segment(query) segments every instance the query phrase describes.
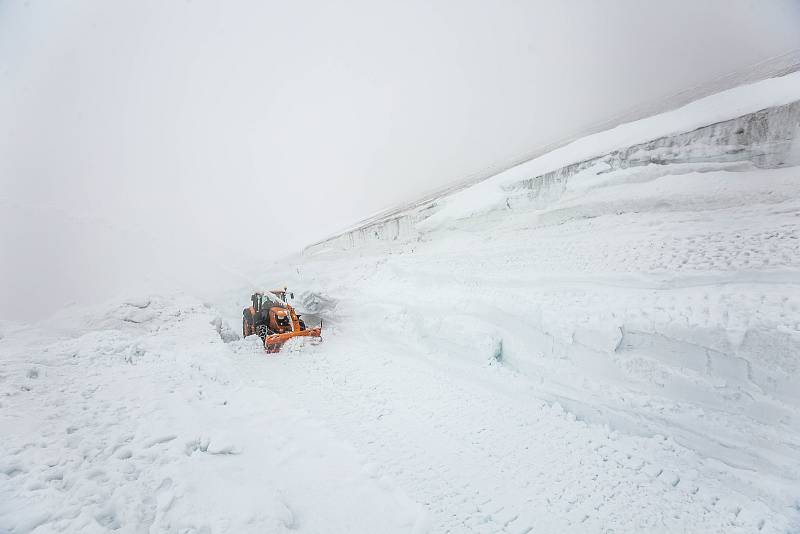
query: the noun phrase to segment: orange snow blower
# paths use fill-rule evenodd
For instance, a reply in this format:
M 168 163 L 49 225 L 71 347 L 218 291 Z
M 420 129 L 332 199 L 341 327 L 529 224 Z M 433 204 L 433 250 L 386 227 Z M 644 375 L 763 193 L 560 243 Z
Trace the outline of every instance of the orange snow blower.
M 321 325 L 314 328 L 307 328 L 300 315 L 296 313 L 293 307 L 286 302 L 287 292 L 285 287 L 283 290 L 256 292 L 251 295 L 251 306 L 243 310 L 243 337 L 256 334 L 263 340 L 265 348 L 268 353 L 278 353 L 285 343 L 294 338 L 303 337 L 321 340 Z

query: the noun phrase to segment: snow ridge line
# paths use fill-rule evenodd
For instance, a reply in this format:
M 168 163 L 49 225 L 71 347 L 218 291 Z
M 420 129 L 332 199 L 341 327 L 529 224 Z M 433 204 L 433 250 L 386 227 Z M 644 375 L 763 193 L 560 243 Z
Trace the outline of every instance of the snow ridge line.
M 618 128 L 589 136 L 535 159 L 525 161 L 498 174 L 450 187 L 428 195 L 419 200 L 379 214 L 363 221 L 356 226 L 308 246 L 304 250 L 304 254 L 313 254 L 330 246 L 350 248 L 367 235 L 381 239 L 401 239 L 416 235 L 415 224 L 438 212 L 442 201 L 446 202 L 475 185 L 485 191 L 487 184 L 507 175 L 501 186 L 507 194 L 520 189 L 527 189 L 538 195 L 538 200 L 553 200 L 552 193 L 565 185 L 569 177 L 599 162 L 610 166 L 609 170 L 652 164 L 664 165 L 684 162 L 748 162 L 760 168 L 773 168 L 796 163 L 792 148 L 800 111 L 800 103 L 791 89 L 800 78 L 796 72 L 800 67 L 799 63 L 781 73 L 783 79 L 769 79 L 757 84 L 710 96 L 703 100 L 704 106 L 713 108 L 717 100 L 731 111 L 726 115 L 718 110 L 707 115 L 711 119 L 701 124 L 686 122 L 683 128 L 677 127 L 673 116 L 684 109 L 649 117 L 637 123 L 628 123 Z M 776 95 L 772 104 L 736 103 L 729 93 L 746 91 L 758 97 L 759 85 L 777 80 L 784 86 L 774 85 L 770 88 Z M 558 155 L 563 152 L 575 153 L 576 157 L 568 161 Z M 675 156 L 688 149 L 691 153 L 684 161 Z M 596 135 L 599 139 L 594 151 L 591 142 Z M 614 145 L 613 138 L 618 137 L 620 142 Z M 635 137 L 637 129 L 643 137 Z M 516 207 L 506 201 L 507 208 Z M 688 106 L 698 107 L 699 101 Z M 540 195 L 543 188 L 548 195 Z M 658 126 L 659 120 L 667 124 Z M 684 111 L 682 119 L 688 120 Z
M 425 193 L 419 199 L 397 207 L 381 210 L 372 215 L 361 220 L 352 227 L 307 246 L 312 247 L 329 241 L 347 233 L 383 221 L 389 220 L 398 215 L 468 187 L 560 148 L 582 137 L 613 128 L 619 125 L 648 117 L 674 109 L 696 100 L 737 86 L 760 81 L 766 79 L 784 76 L 800 70 L 800 49 L 794 49 L 781 54 L 769 57 L 746 68 L 724 75 L 705 83 L 675 93 L 657 101 L 632 107 L 627 111 L 608 119 L 602 120 L 585 128 L 581 132 L 538 148 L 507 163 L 492 166 L 460 180 L 451 185 Z

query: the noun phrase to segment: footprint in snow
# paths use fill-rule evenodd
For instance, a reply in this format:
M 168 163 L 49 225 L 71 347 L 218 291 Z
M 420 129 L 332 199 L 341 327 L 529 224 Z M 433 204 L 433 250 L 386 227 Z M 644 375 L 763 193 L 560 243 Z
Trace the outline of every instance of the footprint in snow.
M 150 448 L 156 445 L 169 442 L 177 438 L 173 433 L 172 435 L 168 435 L 162 436 L 149 440 L 144 444 L 144 448 Z

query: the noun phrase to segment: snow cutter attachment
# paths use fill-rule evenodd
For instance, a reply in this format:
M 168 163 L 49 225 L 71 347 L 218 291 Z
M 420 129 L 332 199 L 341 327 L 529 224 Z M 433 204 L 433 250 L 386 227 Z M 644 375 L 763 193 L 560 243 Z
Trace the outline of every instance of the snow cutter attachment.
M 286 342 L 295 338 L 301 338 L 319 342 L 321 338 L 322 325 L 314 328 L 307 328 L 300 315 L 295 312 L 294 308 L 285 301 L 287 294 L 286 288 L 277 291 L 255 292 L 251 297 L 252 306 L 243 309 L 243 336 L 256 334 L 263 339 L 265 348 L 268 353 L 278 353 Z

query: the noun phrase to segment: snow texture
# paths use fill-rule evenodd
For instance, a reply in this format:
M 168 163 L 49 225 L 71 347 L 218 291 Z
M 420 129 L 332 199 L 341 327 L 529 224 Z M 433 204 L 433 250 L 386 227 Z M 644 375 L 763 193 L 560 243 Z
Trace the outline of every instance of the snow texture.
M 74 321 L 84 327 L 3 327 L 0 379 L 0 532 L 297 532 L 411 532 L 421 508 L 398 489 L 365 475 L 364 462 L 352 445 L 340 439 L 300 405 L 290 403 L 245 372 L 248 362 L 264 362 L 263 347 L 255 336 L 243 340 L 229 329 L 212 309 L 190 298 L 151 298 L 95 310 Z
M 289 285 L 308 321 L 324 320 L 323 342 L 267 357 L 256 337 L 241 339 L 237 328 L 250 288 L 223 294 L 210 304 L 182 295 L 150 296 L 83 310 L 71 308 L 41 324 L 0 323 L 0 532 L 452 532 L 738 532 L 773 533 L 800 532 L 800 291 L 800 106 L 800 77 L 790 75 L 725 92 L 675 111 L 598 134 L 464 190 L 310 247 L 304 254 L 264 270 L 263 287 Z
M 366 224 L 309 247 L 306 252 L 354 246 L 364 240 L 417 238 L 418 232 L 459 219 L 533 200 L 539 208 L 557 199 L 574 174 L 595 166 L 594 175 L 634 166 L 708 162 L 714 164 L 711 168 L 723 168 L 722 163 L 748 163 L 760 168 L 769 168 L 800 163 L 800 137 L 797 133 L 800 113 L 800 71 L 782 77 L 772 78 L 712 95 L 677 109 L 585 137 L 465 189 L 413 205 L 409 209 L 370 221 Z

